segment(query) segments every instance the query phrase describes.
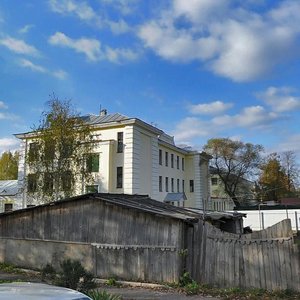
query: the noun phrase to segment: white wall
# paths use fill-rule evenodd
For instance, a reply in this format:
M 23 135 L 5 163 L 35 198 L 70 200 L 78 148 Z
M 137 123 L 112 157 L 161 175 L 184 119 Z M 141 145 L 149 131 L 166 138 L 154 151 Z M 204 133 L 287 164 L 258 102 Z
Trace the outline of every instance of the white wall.
M 293 230 L 296 230 L 296 217 L 295 212 L 297 212 L 298 225 L 300 229 L 300 209 L 292 209 L 284 210 L 286 209 L 281 209 L 279 210 L 262 210 L 260 211 L 261 215 L 261 219 L 260 220 L 259 214 L 259 210 L 240 211 L 238 212 L 247 214 L 247 216 L 244 220 L 244 227 L 249 226 L 254 230 L 259 230 L 263 229 L 260 221 L 263 217 L 264 224 L 264 228 L 265 228 L 269 227 L 283 220 L 288 218 L 291 219 L 292 226 Z

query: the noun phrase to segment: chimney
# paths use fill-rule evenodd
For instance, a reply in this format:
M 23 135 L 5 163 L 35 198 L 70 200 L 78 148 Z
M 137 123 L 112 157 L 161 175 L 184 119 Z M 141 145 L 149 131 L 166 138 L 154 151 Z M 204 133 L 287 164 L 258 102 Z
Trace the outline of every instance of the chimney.
M 100 110 L 100 116 L 106 116 L 107 114 L 107 109 L 104 109 Z

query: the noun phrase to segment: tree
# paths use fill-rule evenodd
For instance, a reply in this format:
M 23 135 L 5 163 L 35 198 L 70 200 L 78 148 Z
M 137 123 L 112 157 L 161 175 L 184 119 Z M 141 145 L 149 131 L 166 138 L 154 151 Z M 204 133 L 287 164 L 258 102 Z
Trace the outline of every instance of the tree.
M 264 148 L 260 145 L 254 145 L 250 143 L 244 143 L 240 141 L 234 141 L 228 138 L 214 138 L 209 140 L 203 149 L 212 156 L 211 163 L 219 177 L 224 185 L 225 192 L 231 197 L 237 207 L 240 207 L 240 201 L 238 195 L 237 196 L 238 187 L 243 185 L 244 180 L 252 177 L 255 173 L 261 161 L 261 154 Z
M 268 156 L 264 162 L 261 167 L 262 172 L 259 179 L 260 195 L 261 199 L 267 201 L 272 200 L 276 201 L 280 198 L 285 197 L 294 196 L 295 192 L 295 185 L 297 177 L 297 166 L 294 153 L 290 150 L 279 155 L 277 153 L 273 153 Z
M 29 146 L 29 150 L 27 154 L 27 159 L 30 172 L 27 177 L 27 191 L 31 196 L 42 197 L 44 202 L 53 201 L 76 194 L 75 190 L 91 180 L 91 174 L 87 167 L 86 160 L 93 147 L 91 132 L 91 127 L 76 113 L 72 106 L 70 101 L 61 101 L 56 98 L 52 98 L 48 103 L 48 110 L 42 113 L 40 124 L 32 133 L 33 139 Z
M 0 180 L 16 180 L 18 176 L 18 166 L 19 158 L 19 154 L 16 150 L 14 153 L 7 151 L 2 154 L 0 158 Z

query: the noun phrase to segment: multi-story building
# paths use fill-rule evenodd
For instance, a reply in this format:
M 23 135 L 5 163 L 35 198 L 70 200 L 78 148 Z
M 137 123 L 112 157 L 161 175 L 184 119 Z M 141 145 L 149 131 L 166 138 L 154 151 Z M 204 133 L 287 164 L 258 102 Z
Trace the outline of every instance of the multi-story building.
M 96 144 L 91 155 L 93 162 L 91 171 L 94 179 L 93 183 L 79 188 L 75 194 L 81 194 L 89 192 L 99 192 L 133 194 L 147 194 L 153 199 L 170 203 L 179 206 L 210 209 L 209 178 L 208 165 L 210 156 L 203 152 L 192 151 L 178 147 L 174 144 L 174 138 L 155 127 L 137 118 L 130 118 L 117 113 L 108 115 L 104 109 L 99 115 L 90 115 L 83 117 L 92 127 L 93 134 Z M 28 177 L 30 173 L 26 159 L 30 147 L 33 142 L 31 133 L 15 134 L 22 142 L 22 150 L 19 168 L 19 185 L 24 187 L 23 203 L 35 204 L 28 197 Z

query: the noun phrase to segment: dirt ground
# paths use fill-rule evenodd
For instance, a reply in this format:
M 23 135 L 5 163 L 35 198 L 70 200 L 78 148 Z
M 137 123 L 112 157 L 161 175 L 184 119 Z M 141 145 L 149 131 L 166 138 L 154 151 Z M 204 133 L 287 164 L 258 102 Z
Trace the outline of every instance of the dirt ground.
M 131 287 L 127 286 L 113 287 L 103 285 L 98 289 L 105 290 L 110 293 L 115 294 L 121 295 L 123 300 L 153 300 L 157 299 L 168 300 L 187 300 L 185 299 L 194 300 L 220 300 L 219 298 L 215 298 L 207 296 L 186 296 L 186 295 L 174 292 L 172 289 L 168 290 L 154 289 L 138 287 Z M 0 280 L 18 281 L 33 282 L 41 282 L 40 277 L 34 272 L 16 274 L 14 273 L 6 273 L 0 270 Z

